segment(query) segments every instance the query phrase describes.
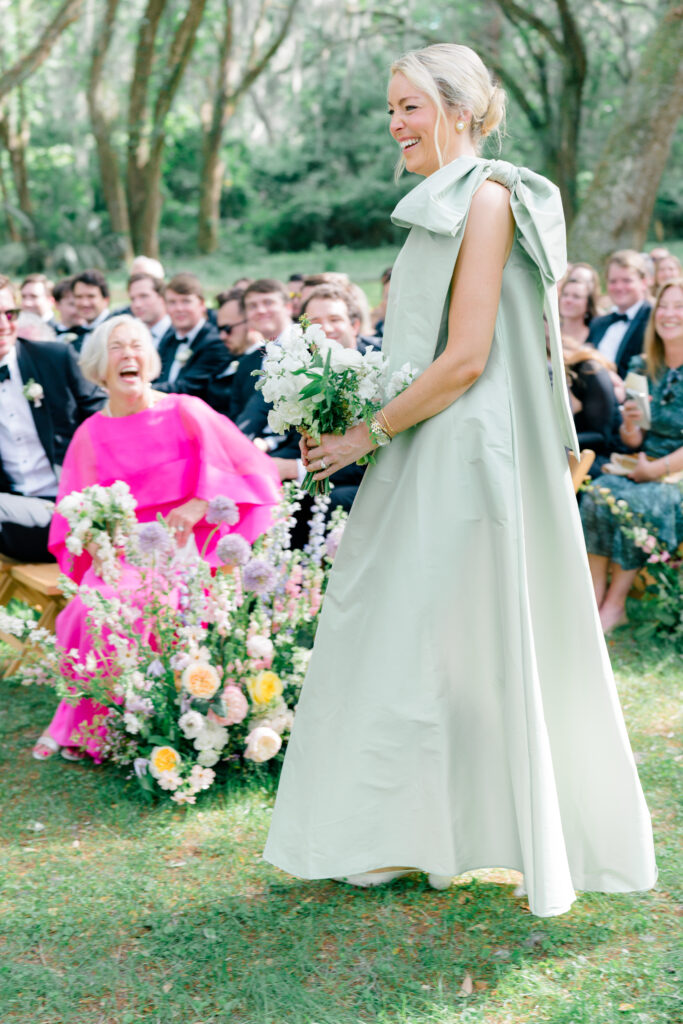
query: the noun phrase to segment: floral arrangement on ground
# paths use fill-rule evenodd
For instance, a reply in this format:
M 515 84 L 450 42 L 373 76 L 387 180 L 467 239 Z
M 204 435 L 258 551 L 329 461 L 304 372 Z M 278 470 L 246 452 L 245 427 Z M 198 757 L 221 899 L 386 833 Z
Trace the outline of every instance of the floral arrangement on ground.
M 216 552 L 221 564 L 214 572 L 200 553 L 189 559 L 178 551 L 171 531 L 162 519 L 124 531 L 120 515 L 113 526 L 121 567 L 119 584 L 96 589 L 61 578 L 64 594 L 87 605 L 89 649 L 63 651 L 54 636 L 31 621 L 1 612 L 2 628 L 28 642 L 19 680 L 25 684 L 51 684 L 59 698 L 74 704 L 87 697 L 101 705 L 101 712 L 72 739 L 75 746 L 97 750 L 97 758 L 119 765 L 147 796 L 168 794 L 175 803 L 195 803 L 198 793 L 257 766 L 279 769 L 310 654 L 328 574 L 343 531 L 345 514 L 336 510 L 326 523 L 329 499 L 321 495 L 314 502 L 308 542 L 303 551 L 292 549 L 290 537 L 300 493 L 288 486 L 269 531 L 251 545 L 237 533 L 228 533 L 218 541 Z M 232 501 L 221 496 L 210 503 L 206 518 L 216 526 L 237 524 L 238 510 Z M 66 510 L 84 538 L 85 510 L 94 498 L 86 491 L 70 496 Z M 107 496 L 98 487 L 96 497 L 100 513 Z M 117 483 L 119 501 L 123 484 Z
M 635 513 L 623 498 L 617 499 L 609 489 L 593 482 L 584 485 L 581 490 L 590 491 L 596 501 L 601 501 L 608 507 L 621 531 L 634 545 L 648 556 L 635 591 L 639 597 L 629 596 L 627 600 L 627 612 L 636 639 L 645 642 L 654 638 L 668 642 L 677 650 L 683 651 L 683 554 L 681 549 L 672 553 L 662 541 L 656 527 L 642 516 Z M 683 502 L 683 484 L 670 484 L 679 487 Z

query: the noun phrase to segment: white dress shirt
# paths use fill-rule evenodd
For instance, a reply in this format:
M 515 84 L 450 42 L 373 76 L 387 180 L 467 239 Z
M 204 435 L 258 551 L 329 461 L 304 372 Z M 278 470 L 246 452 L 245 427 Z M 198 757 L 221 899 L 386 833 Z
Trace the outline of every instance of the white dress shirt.
M 602 338 L 598 343 L 597 348 L 608 360 L 615 362 L 618 351 L 625 334 L 638 311 L 644 303 L 639 302 L 623 311 L 629 319 L 617 321 L 609 326 Z M 618 307 L 613 307 L 610 313 L 619 313 Z
M 162 318 L 149 328 L 150 333 L 152 337 L 155 346 L 158 350 L 161 339 L 171 326 L 170 316 L 166 313 Z
M 25 496 L 54 496 L 58 489 L 58 482 L 38 434 L 28 401 L 23 393 L 24 382 L 19 369 L 16 351 L 14 347 L 0 363 L 8 367 L 11 378 L 0 383 L 0 455 L 4 471 L 12 483 L 14 491 Z
M 183 366 L 187 360 L 177 359 L 177 353 L 183 346 L 187 346 L 191 347 L 194 340 L 207 321 L 203 317 L 198 322 L 187 335 L 181 338 L 176 331 L 176 336 L 179 338 L 181 343 L 176 351 L 176 355 L 170 369 L 168 379 L 168 384 L 174 384 Z

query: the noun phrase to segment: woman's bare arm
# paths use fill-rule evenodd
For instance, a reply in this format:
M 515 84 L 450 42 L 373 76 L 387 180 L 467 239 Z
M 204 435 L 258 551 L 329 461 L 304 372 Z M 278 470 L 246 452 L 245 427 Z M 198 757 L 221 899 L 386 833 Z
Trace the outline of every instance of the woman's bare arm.
M 510 209 L 510 194 L 504 186 L 487 180 L 473 196 L 466 228 L 453 275 L 448 320 L 448 340 L 443 353 L 403 392 L 385 406 L 386 417 L 394 432 L 401 432 L 442 411 L 472 386 L 484 370 L 489 355 L 500 297 L 503 269 L 512 245 L 514 224 Z M 324 458 L 327 470 L 316 474 L 316 479 L 322 479 L 334 471 L 356 460 L 375 447 L 365 424 L 359 424 L 342 436 L 324 435 L 319 446 L 309 440 L 306 461 L 313 469 Z

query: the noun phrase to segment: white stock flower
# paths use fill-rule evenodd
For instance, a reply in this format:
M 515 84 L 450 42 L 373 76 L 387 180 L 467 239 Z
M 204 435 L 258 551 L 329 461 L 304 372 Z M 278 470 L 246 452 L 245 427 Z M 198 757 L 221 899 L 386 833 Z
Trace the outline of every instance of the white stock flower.
M 204 751 L 213 749 L 215 746 L 213 738 L 207 727 L 202 732 L 198 733 L 194 739 L 193 745 L 196 751 Z

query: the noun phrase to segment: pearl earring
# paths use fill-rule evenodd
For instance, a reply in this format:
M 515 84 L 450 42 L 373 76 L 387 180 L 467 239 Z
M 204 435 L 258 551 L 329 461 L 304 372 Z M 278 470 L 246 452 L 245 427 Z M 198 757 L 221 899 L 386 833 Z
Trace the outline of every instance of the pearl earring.
M 465 122 L 459 120 L 456 124 L 456 129 L 458 132 L 462 132 L 464 130 L 465 126 Z

